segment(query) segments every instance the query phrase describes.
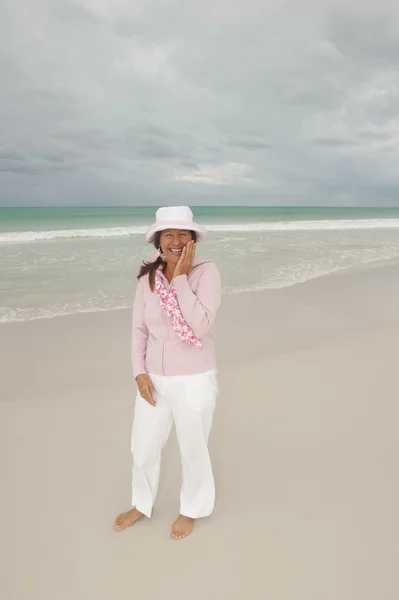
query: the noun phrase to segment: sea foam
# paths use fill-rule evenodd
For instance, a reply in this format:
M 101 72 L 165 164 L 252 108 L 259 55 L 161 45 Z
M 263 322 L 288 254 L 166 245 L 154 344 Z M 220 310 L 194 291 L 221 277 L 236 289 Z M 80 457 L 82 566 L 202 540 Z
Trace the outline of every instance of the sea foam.
M 368 219 L 334 220 L 298 221 L 287 221 L 252 223 L 218 224 L 205 225 L 209 232 L 245 232 L 249 233 L 264 232 L 295 231 L 325 231 L 354 230 L 393 229 L 399 229 L 399 219 Z M 0 233 L 0 243 L 24 243 L 62 239 L 83 238 L 98 238 L 121 237 L 143 235 L 147 227 L 137 226 L 129 227 L 119 227 L 84 229 L 75 229 L 40 231 L 20 231 Z

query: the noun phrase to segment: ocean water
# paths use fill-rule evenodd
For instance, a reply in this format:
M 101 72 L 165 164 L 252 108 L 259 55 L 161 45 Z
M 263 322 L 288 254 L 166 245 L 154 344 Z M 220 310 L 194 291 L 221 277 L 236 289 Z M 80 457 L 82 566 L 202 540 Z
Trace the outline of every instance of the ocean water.
M 106 310 L 131 307 L 137 273 L 142 260 L 148 258 L 152 251 L 142 235 L 154 218 L 155 208 L 82 208 L 0 208 L 0 322 L 46 318 L 78 312 Z M 399 209 L 233 207 L 198 207 L 193 209 L 197 220 L 210 230 L 206 242 L 197 248 L 201 257 L 214 259 L 221 269 L 224 294 L 239 293 L 285 287 L 343 269 L 399 257 Z

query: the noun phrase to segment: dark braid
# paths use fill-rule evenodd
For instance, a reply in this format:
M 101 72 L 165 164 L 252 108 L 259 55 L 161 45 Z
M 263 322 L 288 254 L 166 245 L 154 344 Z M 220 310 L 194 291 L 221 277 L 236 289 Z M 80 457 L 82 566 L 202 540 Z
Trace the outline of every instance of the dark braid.
M 155 262 L 147 262 L 143 261 L 143 264 L 140 269 L 137 279 L 149 274 L 149 284 L 151 291 L 154 291 L 155 283 L 155 274 L 159 266 L 163 264 L 162 258 L 160 255 Z M 160 241 L 162 232 L 156 232 L 153 244 L 157 251 L 160 249 Z M 191 230 L 192 239 L 196 242 L 197 237 L 195 232 Z

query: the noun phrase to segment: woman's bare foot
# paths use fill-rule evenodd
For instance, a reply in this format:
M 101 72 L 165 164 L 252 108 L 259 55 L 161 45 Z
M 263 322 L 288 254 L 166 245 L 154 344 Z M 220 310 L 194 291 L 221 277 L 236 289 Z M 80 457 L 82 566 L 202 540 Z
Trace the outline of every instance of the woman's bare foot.
M 192 532 L 194 525 L 194 519 L 187 517 L 183 515 L 179 515 L 178 519 L 175 522 L 172 527 L 172 531 L 171 536 L 174 539 L 181 539 L 187 536 Z
M 130 526 L 142 517 L 144 516 L 143 513 L 139 512 L 135 507 L 129 511 L 121 514 L 116 517 L 114 524 L 115 529 L 122 530 Z

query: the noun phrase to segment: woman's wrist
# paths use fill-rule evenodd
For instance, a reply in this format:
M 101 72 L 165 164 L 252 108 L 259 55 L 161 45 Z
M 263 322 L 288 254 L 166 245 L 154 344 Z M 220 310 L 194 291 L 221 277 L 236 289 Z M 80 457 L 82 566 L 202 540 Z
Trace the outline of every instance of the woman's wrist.
M 134 379 L 137 381 L 138 377 L 142 376 L 143 375 L 147 375 L 147 373 L 143 371 L 143 372 L 140 373 L 136 375 Z

